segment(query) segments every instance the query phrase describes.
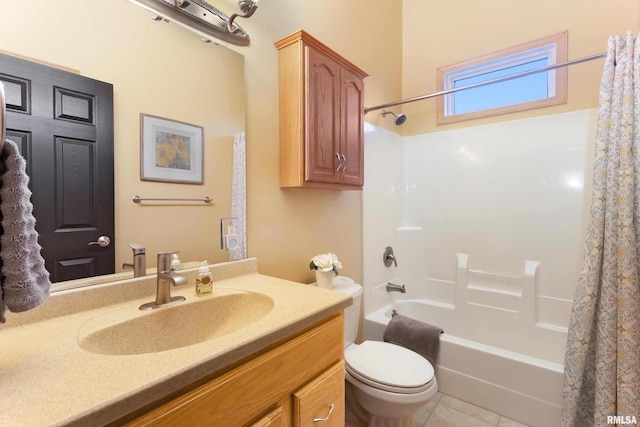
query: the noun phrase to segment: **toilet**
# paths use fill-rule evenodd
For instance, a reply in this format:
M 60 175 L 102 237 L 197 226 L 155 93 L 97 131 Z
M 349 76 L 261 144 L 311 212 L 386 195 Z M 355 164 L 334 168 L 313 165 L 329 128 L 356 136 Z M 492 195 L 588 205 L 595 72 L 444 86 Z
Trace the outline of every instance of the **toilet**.
M 394 344 L 378 341 L 365 341 L 360 344 L 354 344 L 357 335 L 363 288 L 347 277 L 339 276 L 334 279 L 333 290 L 346 293 L 353 297 L 353 305 L 345 309 L 344 325 L 345 329 L 345 379 L 351 384 L 357 407 L 362 409 L 370 427 L 413 427 L 413 416 L 416 411 L 427 403 L 437 392 L 437 385 L 433 366 L 424 358 L 411 350 Z

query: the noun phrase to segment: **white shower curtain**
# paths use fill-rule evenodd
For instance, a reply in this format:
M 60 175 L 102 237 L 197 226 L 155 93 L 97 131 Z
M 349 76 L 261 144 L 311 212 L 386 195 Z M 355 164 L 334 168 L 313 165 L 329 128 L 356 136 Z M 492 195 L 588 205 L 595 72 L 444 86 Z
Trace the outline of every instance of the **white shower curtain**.
M 234 139 L 233 154 L 232 198 L 231 203 L 231 215 L 234 219 L 238 241 L 237 247 L 229 250 L 229 261 L 241 260 L 247 258 L 247 241 L 246 218 L 246 137 L 244 131 L 235 135 Z
M 562 417 L 562 426 L 581 427 L 631 423 L 634 419 L 640 424 L 640 293 L 638 276 L 640 261 L 640 118 L 640 39 L 628 33 L 626 39 L 617 35 L 609 38 L 607 55 L 600 87 L 599 112 L 594 167 L 593 194 L 582 268 L 575 295 L 573 309 L 569 326 L 565 363 Z

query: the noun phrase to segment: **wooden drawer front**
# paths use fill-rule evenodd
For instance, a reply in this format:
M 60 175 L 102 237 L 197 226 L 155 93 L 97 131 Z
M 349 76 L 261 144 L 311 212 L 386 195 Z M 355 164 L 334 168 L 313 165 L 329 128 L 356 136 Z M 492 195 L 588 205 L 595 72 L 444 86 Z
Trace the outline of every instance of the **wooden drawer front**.
M 277 408 L 270 412 L 265 416 L 261 418 L 257 421 L 251 424 L 250 427 L 281 427 L 285 426 L 285 418 L 283 414 L 283 410 L 282 406 L 278 406 Z
M 289 398 L 291 393 L 337 362 L 343 359 L 343 315 L 338 314 L 318 326 L 210 381 L 148 412 L 126 426 L 241 426 L 249 424 L 276 403 Z
M 294 394 L 294 426 L 299 427 L 342 427 L 345 421 L 344 362 L 341 361 L 328 370 L 319 377 L 304 387 Z

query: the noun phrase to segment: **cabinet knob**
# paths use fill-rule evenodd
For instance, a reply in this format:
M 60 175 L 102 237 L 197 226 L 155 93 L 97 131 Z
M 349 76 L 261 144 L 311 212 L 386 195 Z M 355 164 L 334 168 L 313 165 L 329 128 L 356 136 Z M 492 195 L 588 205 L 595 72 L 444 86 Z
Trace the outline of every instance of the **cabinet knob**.
M 343 154 L 341 154 L 341 157 L 343 162 L 343 166 L 342 171 L 346 170 L 347 166 L 347 160 L 345 155 Z
M 332 414 L 335 408 L 335 405 L 332 403 L 330 406 L 329 411 L 326 417 L 324 418 L 315 418 L 313 419 L 313 423 L 319 423 L 328 421 Z
M 343 161 L 339 153 L 337 151 L 336 153 L 336 157 L 338 162 L 338 166 L 336 167 L 335 171 L 338 172 L 340 171 L 343 165 Z

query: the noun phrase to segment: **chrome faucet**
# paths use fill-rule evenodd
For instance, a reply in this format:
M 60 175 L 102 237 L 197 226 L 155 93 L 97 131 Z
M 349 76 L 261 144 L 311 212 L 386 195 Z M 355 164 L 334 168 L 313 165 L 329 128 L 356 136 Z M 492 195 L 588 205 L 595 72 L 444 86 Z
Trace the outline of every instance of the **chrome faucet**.
M 141 277 L 146 275 L 146 251 L 144 247 L 138 244 L 129 244 L 129 246 L 133 251 L 133 263 L 123 263 L 122 268 L 125 269 L 133 269 L 134 278 Z
M 185 276 L 178 274 L 173 270 L 171 270 L 171 265 L 172 255 L 178 252 L 163 252 L 157 254 L 157 292 L 155 301 L 143 304 L 139 308 L 142 310 L 149 310 L 164 306 L 172 303 L 185 300 L 185 297 L 179 296 L 171 297 L 170 292 L 171 285 L 176 286 L 182 285 L 187 283 L 187 280 Z
M 388 282 L 386 286 L 386 291 L 389 292 L 395 292 L 406 293 L 405 285 L 397 285 L 390 282 Z

